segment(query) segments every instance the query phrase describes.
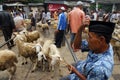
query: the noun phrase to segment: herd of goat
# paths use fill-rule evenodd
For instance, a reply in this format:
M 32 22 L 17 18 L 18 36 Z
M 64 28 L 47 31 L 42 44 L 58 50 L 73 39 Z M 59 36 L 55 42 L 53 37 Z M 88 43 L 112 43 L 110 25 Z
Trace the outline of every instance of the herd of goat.
M 30 62 L 31 60 L 33 66 L 31 70 L 31 72 L 34 72 L 36 70 L 38 63 L 44 72 L 47 67 L 49 71 L 54 71 L 55 65 L 59 66 L 57 67 L 58 69 L 60 65 L 60 61 L 62 61 L 63 60 L 60 55 L 60 53 L 58 49 L 54 44 L 54 40 L 50 39 L 45 40 L 44 37 L 41 37 L 39 32 L 37 30 L 30 32 L 25 29 L 24 30 L 18 33 L 18 32 L 13 33 L 13 36 L 15 36 L 14 40 L 14 44 L 15 43 L 18 50 L 18 56 L 14 51 L 6 49 L 4 50 L 0 50 L 0 70 L 6 70 L 10 73 L 9 80 L 11 80 L 13 77 L 16 71 L 17 66 L 16 65 L 18 61 L 17 57 L 21 57 L 22 58 L 21 60 L 23 61 L 20 61 L 22 65 L 27 64 L 27 60 L 30 59 Z M 46 64 L 48 64 L 47 66 L 46 68 Z

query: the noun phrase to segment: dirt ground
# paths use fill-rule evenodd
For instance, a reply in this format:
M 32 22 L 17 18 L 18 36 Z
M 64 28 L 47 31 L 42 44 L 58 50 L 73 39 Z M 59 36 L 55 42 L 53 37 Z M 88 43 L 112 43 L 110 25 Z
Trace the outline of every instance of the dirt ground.
M 36 69 L 35 72 L 31 73 L 30 71 L 32 66 L 32 64 L 29 60 L 28 64 L 24 65 L 21 65 L 21 57 L 18 57 L 17 70 L 14 77 L 14 80 L 59 80 L 62 76 L 66 76 L 69 72 L 65 65 L 61 62 L 60 67 L 60 73 L 57 66 L 55 69 L 57 69 L 53 72 L 49 72 L 48 70 L 46 70 L 44 72 L 39 68 Z M 65 46 L 61 46 L 63 47 L 59 48 L 60 54 L 65 60 L 67 62 L 70 64 L 74 62 L 73 57 L 72 57 L 69 49 L 66 43 L 65 42 Z M 49 34 L 48 32 L 44 33 L 43 33 L 41 29 L 36 29 L 42 33 L 39 33 L 47 39 L 54 39 L 54 31 L 55 29 L 51 27 L 50 26 Z M 79 60 L 81 60 L 85 59 L 87 54 L 86 52 L 82 53 L 79 51 L 80 52 L 76 52 L 75 54 Z M 0 71 L 0 80 L 8 80 L 8 75 L 7 71 Z M 0 45 L 4 43 L 4 39 L 0 31 Z M 18 50 L 16 46 L 15 45 L 12 49 L 16 54 L 17 56 L 18 54 Z M 70 39 L 70 35 L 69 34 L 66 35 L 69 42 Z M 0 50 L 7 49 L 7 46 L 3 46 L 5 47 L 0 48 Z M 111 79 L 109 80 L 113 80 L 115 79 Z

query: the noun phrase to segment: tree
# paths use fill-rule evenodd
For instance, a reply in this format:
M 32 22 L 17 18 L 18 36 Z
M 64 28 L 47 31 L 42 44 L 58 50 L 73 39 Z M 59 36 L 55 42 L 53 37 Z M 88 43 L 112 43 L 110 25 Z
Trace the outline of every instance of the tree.
M 5 0 L 0 0 L 0 3 L 3 3 L 4 1 Z

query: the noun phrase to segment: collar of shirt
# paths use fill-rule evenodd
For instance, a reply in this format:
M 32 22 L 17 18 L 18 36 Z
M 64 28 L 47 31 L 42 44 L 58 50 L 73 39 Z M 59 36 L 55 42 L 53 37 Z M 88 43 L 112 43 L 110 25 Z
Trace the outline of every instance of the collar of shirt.
M 87 60 L 91 61 L 90 60 L 94 62 L 98 60 L 105 55 L 108 55 L 106 54 L 110 55 L 110 52 L 108 52 L 112 50 L 112 47 L 110 43 L 109 46 L 109 47 L 105 52 L 101 53 L 93 53 L 93 51 L 89 51 L 88 58 Z

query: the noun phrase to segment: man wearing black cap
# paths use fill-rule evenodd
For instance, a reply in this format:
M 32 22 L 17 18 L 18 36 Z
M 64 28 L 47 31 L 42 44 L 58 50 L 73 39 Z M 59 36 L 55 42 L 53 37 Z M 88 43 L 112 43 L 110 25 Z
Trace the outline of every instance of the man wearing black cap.
M 8 6 L 4 5 L 3 6 L 3 10 L 5 11 L 0 11 L 0 26 L 4 36 L 6 42 L 7 40 L 8 42 L 9 38 L 10 40 L 12 35 L 13 29 L 15 29 L 15 25 L 12 17 L 9 13 L 10 12 L 6 12 L 8 11 Z M 11 41 L 7 43 L 8 49 L 12 49 L 10 48 L 15 45 L 13 45 L 13 40 L 11 40 Z
M 93 21 L 92 21 L 90 22 L 89 26 L 88 37 L 87 42 L 88 40 L 88 46 L 90 50 L 89 50 L 88 54 L 87 59 L 83 61 L 79 61 L 76 63 L 74 67 L 70 65 L 68 65 L 68 68 L 73 72 L 68 76 L 61 79 L 62 80 L 108 80 L 110 77 L 112 73 L 114 63 L 113 54 L 113 49 L 110 43 L 110 42 L 115 25 L 114 23 L 107 22 Z M 74 49 L 78 48 L 79 46 L 79 44 L 75 41 L 80 41 L 81 43 L 81 32 L 84 28 L 84 26 L 82 26 L 79 30 L 75 38 L 73 45 Z M 88 24 L 89 22 L 90 21 L 86 19 L 85 25 L 86 24 Z

